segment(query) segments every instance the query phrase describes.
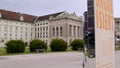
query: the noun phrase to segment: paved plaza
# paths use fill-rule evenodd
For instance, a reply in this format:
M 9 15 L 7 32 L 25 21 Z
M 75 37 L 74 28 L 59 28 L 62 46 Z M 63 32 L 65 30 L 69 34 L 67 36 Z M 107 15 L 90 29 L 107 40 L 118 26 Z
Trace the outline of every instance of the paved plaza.
M 82 56 L 83 54 L 79 52 L 61 52 L 63 53 L 59 52 L 61 53 L 54 53 L 38 54 L 34 54 L 24 55 L 8 56 L 1 56 L 0 59 L 0 68 L 82 68 Z
M 59 52 L 57 53 L 53 53 L 37 54 L 31 54 L 23 55 L 7 56 L 0 56 L 0 68 L 82 68 L 83 54 L 79 52 Z M 119 60 L 120 56 L 120 51 L 117 51 L 116 54 L 116 68 L 119 68 L 120 66 L 120 58 Z

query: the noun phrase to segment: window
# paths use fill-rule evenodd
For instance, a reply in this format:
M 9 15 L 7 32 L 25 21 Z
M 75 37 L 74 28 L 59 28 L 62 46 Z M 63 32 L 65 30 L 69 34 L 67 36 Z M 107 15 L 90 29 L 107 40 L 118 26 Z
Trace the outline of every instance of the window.
M 39 32 L 39 28 L 38 26 L 38 30 Z
M 55 28 L 53 26 L 53 36 L 55 36 Z
M 69 36 L 73 35 L 72 34 L 72 25 L 70 25 L 69 28 Z
M 23 30 L 22 26 L 21 28 L 21 32 Z
M 35 39 L 36 37 L 36 32 L 35 34 Z
M 59 34 L 59 30 L 57 26 L 56 28 L 56 36 L 60 35 Z
M 46 31 L 48 31 L 48 27 L 46 27 Z
M 31 36 L 32 38 L 32 34 L 31 32 Z
M 46 37 L 48 37 L 48 32 L 46 32 Z
M 25 33 L 26 38 L 27 37 L 27 33 Z
M 42 31 L 42 27 L 40 27 L 40 31 Z
M 45 32 L 43 32 L 43 39 L 45 36 Z
M 6 31 L 7 27 L 7 26 L 5 26 L 4 28 Z
M 35 30 L 36 32 L 36 27 Z
M 74 25 L 74 29 L 73 33 L 74 31 L 74 37 L 76 33 L 76 28 L 75 30 L 76 27 Z
M 45 25 L 45 23 L 42 24 Z
M 63 29 L 64 28 L 60 27 L 60 36 L 62 36 L 62 33 Z
M 12 36 L 12 34 L 9 35 Z
M 5 33 L 4 35 L 6 36 L 8 34 Z
M 45 27 L 43 27 L 43 31 L 45 31 Z
M 27 32 L 27 27 L 26 30 Z
M 16 25 L 16 31 L 18 29 Z
M 40 32 L 40 36 L 42 39 L 42 32 Z
M 38 34 L 38 39 L 39 37 L 39 32 Z

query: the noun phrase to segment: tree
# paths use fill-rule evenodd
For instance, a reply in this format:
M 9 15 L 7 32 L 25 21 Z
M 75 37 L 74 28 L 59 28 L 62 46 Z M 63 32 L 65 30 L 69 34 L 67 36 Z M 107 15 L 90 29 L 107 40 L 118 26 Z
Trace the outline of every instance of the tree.
M 6 49 L 7 53 L 21 53 L 25 51 L 25 45 L 24 41 L 20 40 L 11 40 L 7 42 L 6 42 L 5 46 L 6 44 Z
M 43 49 L 47 50 L 47 46 L 45 42 L 41 40 L 37 39 L 33 40 L 30 42 L 30 52 L 35 52 L 37 48 L 38 49 Z
M 70 45 L 72 48 L 72 50 L 78 50 L 79 48 L 83 48 L 84 42 L 82 39 L 76 39 L 72 41 Z
M 67 47 L 67 44 L 64 40 L 60 39 L 53 39 L 50 44 L 50 47 L 52 51 L 66 51 Z

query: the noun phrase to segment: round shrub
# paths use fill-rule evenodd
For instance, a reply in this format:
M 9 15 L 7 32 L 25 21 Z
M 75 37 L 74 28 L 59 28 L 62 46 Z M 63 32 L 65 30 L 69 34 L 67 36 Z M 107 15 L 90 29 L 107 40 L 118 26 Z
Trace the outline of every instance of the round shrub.
M 84 42 L 82 39 L 76 39 L 72 41 L 70 45 L 72 48 L 72 50 L 78 50 L 79 48 L 83 48 Z
M 25 43 L 21 40 L 11 40 L 7 42 L 6 42 L 5 46 L 6 44 L 6 49 L 7 53 L 21 53 L 25 51 Z
M 60 39 L 53 39 L 50 44 L 51 51 L 66 51 L 67 47 L 67 44 L 64 40 Z
M 45 42 L 41 40 L 37 39 L 33 40 L 30 42 L 30 52 L 35 52 L 37 48 L 38 49 L 43 49 L 47 50 L 47 46 Z

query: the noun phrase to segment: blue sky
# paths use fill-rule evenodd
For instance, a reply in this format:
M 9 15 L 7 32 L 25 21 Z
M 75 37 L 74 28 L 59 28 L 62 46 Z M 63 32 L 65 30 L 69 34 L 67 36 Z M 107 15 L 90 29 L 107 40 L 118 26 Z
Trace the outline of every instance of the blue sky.
M 0 0 L 0 9 L 4 9 L 13 11 L 18 12 L 19 12 L 35 15 L 40 16 L 48 14 L 53 13 L 64 11 L 65 11 L 65 10 L 69 12 L 69 13 L 76 12 L 76 13 L 78 16 L 82 16 L 85 10 L 86 12 L 87 8 L 87 0 Z M 120 0 L 113 0 L 114 8 L 114 16 L 116 17 L 120 17 Z

